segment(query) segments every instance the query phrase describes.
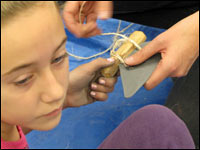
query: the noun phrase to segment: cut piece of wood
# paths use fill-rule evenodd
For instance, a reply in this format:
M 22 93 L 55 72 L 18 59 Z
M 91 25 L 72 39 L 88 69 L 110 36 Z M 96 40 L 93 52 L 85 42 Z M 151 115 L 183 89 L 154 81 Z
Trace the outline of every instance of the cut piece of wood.
M 116 54 L 120 56 L 123 60 L 131 54 L 135 48 L 136 48 L 134 44 L 127 40 L 127 41 L 123 43 L 121 47 L 116 51 Z M 110 77 L 114 77 L 116 73 L 117 73 L 119 68 L 119 64 L 121 63 L 119 59 L 113 56 L 110 57 L 115 59 L 115 63 L 113 65 L 108 67 L 101 70 L 101 74 L 105 77 L 109 78 Z M 129 37 L 129 39 L 131 39 L 135 41 L 138 45 L 142 43 L 146 40 L 146 35 L 141 31 L 136 31 L 132 33 Z

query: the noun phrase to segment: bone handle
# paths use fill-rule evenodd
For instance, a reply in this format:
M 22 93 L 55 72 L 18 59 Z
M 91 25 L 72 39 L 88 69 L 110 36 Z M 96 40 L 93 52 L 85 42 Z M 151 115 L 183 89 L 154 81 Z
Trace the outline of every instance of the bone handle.
M 116 51 L 116 55 L 117 54 L 123 59 L 124 59 L 130 55 L 136 47 L 135 48 L 134 44 L 129 41 L 126 41 L 126 42 L 122 44 L 122 46 Z M 116 59 L 115 60 L 115 63 L 113 65 L 108 67 L 101 70 L 101 74 L 105 77 L 107 77 L 107 78 L 115 76 L 115 75 L 118 71 L 120 62 L 118 58 L 112 56 L 112 58 Z M 136 31 L 132 33 L 129 37 L 129 39 L 131 39 L 135 41 L 138 45 L 142 43 L 146 40 L 146 35 L 141 31 Z

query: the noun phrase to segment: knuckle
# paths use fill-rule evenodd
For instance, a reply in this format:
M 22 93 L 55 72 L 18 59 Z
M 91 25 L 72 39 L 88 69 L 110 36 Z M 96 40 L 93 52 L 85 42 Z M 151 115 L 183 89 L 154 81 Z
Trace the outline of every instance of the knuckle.
M 80 38 L 84 35 L 80 32 L 77 32 L 76 35 L 77 38 Z
M 110 88 L 113 88 L 115 84 L 116 83 L 111 82 L 109 83 L 108 81 L 108 84 L 106 86 Z
M 165 65 L 166 69 L 171 73 L 176 71 L 178 67 L 177 63 L 173 60 L 169 61 L 167 61 Z
M 95 62 L 97 66 L 102 66 L 103 58 L 99 58 L 101 57 L 98 58 L 93 61 Z
M 108 99 L 108 95 L 107 94 L 104 96 L 104 100 L 107 100 Z
M 145 50 L 143 49 L 139 51 L 134 55 L 133 54 L 134 59 L 136 59 L 140 60 L 141 58 L 145 58 L 143 57 L 147 54 L 145 54 Z
M 104 61 L 104 59 L 100 57 L 96 59 L 96 60 L 100 62 Z
M 166 41 L 162 34 L 160 35 L 155 38 L 155 42 L 159 47 L 164 45 L 166 42 Z
M 118 80 L 118 78 L 116 76 L 114 79 L 114 84 L 116 84 Z
M 181 77 L 183 76 L 179 73 L 177 73 L 176 72 L 175 77 Z
M 116 81 L 114 80 L 112 80 L 110 84 L 111 88 L 112 87 L 115 85 Z
M 114 91 L 114 87 L 112 87 L 111 89 L 110 87 L 110 92 L 113 92 Z
M 99 94 L 98 99 L 102 101 L 104 101 L 108 99 L 108 98 L 107 94 Z
M 179 71 L 174 75 L 177 77 L 182 77 L 187 75 L 187 72 L 185 71 Z
M 170 68 L 170 72 L 175 72 L 177 70 L 177 66 L 175 65 L 171 65 Z

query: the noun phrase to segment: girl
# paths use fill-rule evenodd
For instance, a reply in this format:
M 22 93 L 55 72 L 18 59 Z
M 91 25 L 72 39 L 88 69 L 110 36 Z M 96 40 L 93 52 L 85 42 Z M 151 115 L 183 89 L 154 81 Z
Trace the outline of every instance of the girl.
M 94 83 L 89 85 L 95 75 L 96 71 L 103 67 L 109 66 L 113 63 L 113 59 L 97 59 L 92 62 L 81 66 L 69 73 L 68 57 L 67 56 L 65 46 L 67 39 L 61 17 L 60 18 L 59 10 L 55 2 L 47 2 L 9 1 L 1 1 L 1 85 L 1 148 L 28 148 L 25 138 L 24 133 L 28 133 L 31 130 L 49 130 L 57 126 L 60 120 L 62 109 L 69 107 L 77 107 L 91 103 L 97 100 L 103 101 L 107 99 L 107 93 L 112 91 L 116 82 L 116 78 L 105 79 L 100 77 L 99 82 L 103 84 Z M 88 84 L 93 90 L 89 94 Z

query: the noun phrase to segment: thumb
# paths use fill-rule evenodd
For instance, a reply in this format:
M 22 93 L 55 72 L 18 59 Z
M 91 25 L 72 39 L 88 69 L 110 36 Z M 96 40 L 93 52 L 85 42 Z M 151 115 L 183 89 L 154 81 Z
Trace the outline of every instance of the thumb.
M 104 20 L 104 19 L 108 19 L 108 18 L 112 17 L 113 11 L 113 2 L 111 1 L 96 1 L 95 11 L 98 16 L 98 18 Z
M 87 64 L 88 65 L 88 69 L 92 74 L 97 71 L 101 69 L 109 66 L 113 64 L 115 60 L 112 58 L 105 59 L 103 58 L 100 58 L 96 59 Z
M 140 50 L 131 56 L 125 59 L 125 63 L 130 66 L 137 65 L 143 62 L 152 56 L 157 53 L 162 49 L 163 45 L 156 39 L 154 39 L 154 40 L 150 42 L 150 43 Z

